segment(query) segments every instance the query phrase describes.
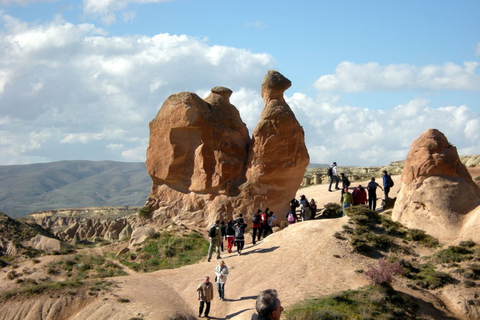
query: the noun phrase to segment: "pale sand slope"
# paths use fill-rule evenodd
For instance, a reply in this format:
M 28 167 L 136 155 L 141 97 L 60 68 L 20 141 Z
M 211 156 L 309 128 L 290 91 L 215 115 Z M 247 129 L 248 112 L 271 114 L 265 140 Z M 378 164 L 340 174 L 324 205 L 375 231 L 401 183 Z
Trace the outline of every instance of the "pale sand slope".
M 226 301 L 218 301 L 217 290 L 210 315 L 215 318 L 249 319 L 254 311 L 255 298 L 262 289 L 276 288 L 285 307 L 305 297 L 317 295 L 325 295 L 365 285 L 367 282 L 363 275 L 354 270 L 367 268 L 373 261 L 359 255 L 352 255 L 345 241 L 341 241 L 332 236 L 334 232 L 341 230 L 341 226 L 347 223 L 349 218 L 345 218 L 309 221 L 295 224 L 270 236 L 255 246 L 248 244 L 241 257 L 234 254 L 223 254 L 223 258 L 229 268 L 230 273 L 226 286 Z M 217 264 L 217 259 L 177 269 L 160 271 L 150 274 L 134 275 L 122 278 L 117 293 L 121 297 L 130 299 L 129 310 L 134 306 L 147 319 L 168 319 L 160 317 L 165 306 L 163 302 L 165 297 L 178 294 L 176 298 L 168 304 L 174 310 L 182 310 L 185 303 L 191 315 L 196 315 L 198 304 L 196 297 L 196 288 L 206 274 L 214 277 L 213 269 Z M 175 308 L 170 303 L 178 303 Z
M 309 221 L 295 224 L 268 237 L 260 243 L 253 247 L 248 236 L 243 256 L 223 253 L 222 257 L 229 268 L 230 273 L 226 286 L 226 301 L 218 301 L 217 290 L 210 315 L 214 318 L 223 319 L 249 319 L 254 311 L 255 299 L 260 291 L 269 288 L 276 288 L 285 307 L 307 297 L 330 294 L 359 287 L 367 284 L 365 276 L 355 270 L 366 270 L 375 261 L 352 252 L 346 241 L 337 240 L 332 234 L 342 230 L 342 226 L 348 223 L 348 217 L 343 218 Z M 116 292 L 119 296 L 130 300 L 128 314 L 135 310 L 146 319 L 167 319 L 172 309 L 182 313 L 186 312 L 195 317 L 198 309 L 198 301 L 196 297 L 196 288 L 206 274 L 213 278 L 217 259 L 209 263 L 205 261 L 177 269 L 160 271 L 149 274 L 139 274 L 121 278 L 120 289 Z M 309 198 L 317 199 L 319 209 L 329 202 L 339 202 L 340 191 L 328 192 L 328 185 L 318 185 L 299 190 L 298 195 L 304 194 Z M 400 185 L 399 176 L 393 178 L 396 184 L 389 195 L 395 197 Z M 378 199 L 383 198 L 383 193 L 378 188 Z M 99 318 L 90 313 L 91 320 Z M 360 184 L 352 182 L 352 187 Z M 367 182 L 360 182 L 365 187 Z M 380 207 L 381 199 L 376 206 Z

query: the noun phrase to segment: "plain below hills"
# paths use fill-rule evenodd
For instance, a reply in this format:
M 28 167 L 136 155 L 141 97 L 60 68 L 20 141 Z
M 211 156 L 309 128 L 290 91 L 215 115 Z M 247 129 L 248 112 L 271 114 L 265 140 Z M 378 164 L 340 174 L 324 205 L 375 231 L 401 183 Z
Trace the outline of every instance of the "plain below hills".
M 63 161 L 24 165 L 16 165 L 0 166 L 0 211 L 12 217 L 16 218 L 25 216 L 32 212 L 65 208 L 117 206 L 143 206 L 151 188 L 152 182 L 146 170 L 145 162 L 86 161 L 79 160 L 77 161 Z

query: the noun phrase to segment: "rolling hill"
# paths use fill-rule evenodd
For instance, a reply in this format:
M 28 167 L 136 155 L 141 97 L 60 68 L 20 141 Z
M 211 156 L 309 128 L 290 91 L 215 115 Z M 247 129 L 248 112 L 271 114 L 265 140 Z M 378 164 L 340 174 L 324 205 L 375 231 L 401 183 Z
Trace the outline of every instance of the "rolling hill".
M 57 162 L 23 165 L 0 166 L 0 210 L 12 217 L 22 217 L 32 212 L 62 208 L 84 207 L 121 206 L 143 206 L 148 195 L 152 183 L 143 162 L 134 163 L 107 161 L 61 161 Z

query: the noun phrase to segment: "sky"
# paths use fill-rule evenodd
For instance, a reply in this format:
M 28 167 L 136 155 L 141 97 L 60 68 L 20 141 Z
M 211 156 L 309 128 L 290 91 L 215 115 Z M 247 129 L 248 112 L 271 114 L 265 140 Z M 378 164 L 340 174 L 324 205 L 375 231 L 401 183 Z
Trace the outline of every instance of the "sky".
M 406 158 L 412 142 L 429 128 L 439 129 L 457 149 L 460 155 L 480 155 L 480 0 L 404 0 L 400 1 L 364 0 L 303 0 L 298 1 L 276 0 L 86 0 L 80 1 L 0 0 L 0 165 L 15 165 L 68 160 L 108 160 L 130 162 L 145 161 L 149 137 L 148 125 L 169 95 L 184 91 L 194 92 L 204 99 L 215 85 L 227 87 L 234 91 L 230 100 L 237 108 L 251 135 L 258 121 L 264 104 L 260 94 L 262 79 L 269 70 L 277 70 L 293 82 L 285 94 L 285 98 L 303 128 L 311 162 L 326 164 L 335 161 L 341 166 L 381 166 Z

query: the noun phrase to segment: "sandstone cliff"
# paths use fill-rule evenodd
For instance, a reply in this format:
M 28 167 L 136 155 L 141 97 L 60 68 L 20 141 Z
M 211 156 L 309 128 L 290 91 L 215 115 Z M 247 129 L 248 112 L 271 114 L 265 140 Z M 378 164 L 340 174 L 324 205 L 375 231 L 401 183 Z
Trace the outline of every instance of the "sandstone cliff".
M 445 136 L 439 131 L 435 129 L 429 129 L 413 142 L 407 157 L 402 174 L 402 185 L 393 212 L 392 218 L 411 228 L 423 229 L 429 234 L 443 241 L 449 241 L 469 238 L 480 242 L 480 235 L 477 231 L 480 224 L 479 206 L 480 202 L 480 189 L 472 179 L 465 166 L 461 162 L 455 147 L 450 144 Z
M 304 133 L 295 116 L 283 97 L 284 92 L 292 83 L 277 71 L 269 71 L 262 84 L 262 95 L 265 105 L 260 119 L 251 139 L 245 124 L 241 120 L 238 110 L 228 101 L 233 91 L 224 87 L 214 87 L 207 98 L 202 99 L 193 93 L 184 92 L 172 95 L 164 103 L 154 119 L 150 123 L 150 137 L 146 165 L 153 182 L 151 191 L 146 203 L 153 212 L 152 219 L 159 226 L 165 225 L 173 221 L 180 221 L 205 227 L 217 219 L 227 220 L 241 213 L 248 218 L 255 209 L 268 207 L 274 211 L 284 212 L 288 207 L 289 200 L 293 198 L 300 184 L 309 161 L 309 157 L 304 141 Z

